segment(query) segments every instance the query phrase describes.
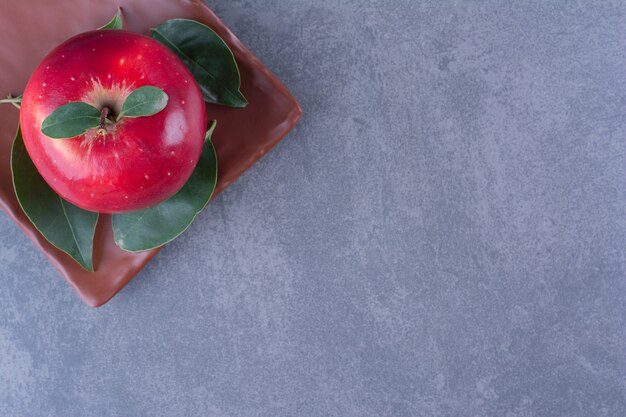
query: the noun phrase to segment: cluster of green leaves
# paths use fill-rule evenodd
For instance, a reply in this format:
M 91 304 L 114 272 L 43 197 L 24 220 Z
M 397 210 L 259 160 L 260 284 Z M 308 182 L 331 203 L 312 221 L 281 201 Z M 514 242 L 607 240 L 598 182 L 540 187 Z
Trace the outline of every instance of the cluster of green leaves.
M 11 164 L 15 191 L 19 203 L 29 219 L 49 242 L 69 255 L 87 270 L 93 271 L 92 251 L 94 234 L 99 215 L 82 209 L 64 200 L 54 192 L 39 173 L 28 155 L 19 128 L 12 147 Z M 218 176 L 218 165 L 217 156 L 211 138 L 216 125 L 214 120 L 207 131 L 203 150 L 199 161 L 187 183 L 171 198 L 157 205 L 144 210 L 112 215 L 112 221 L 115 243 L 124 250 L 134 252 L 149 250 L 164 245 L 182 234 L 209 202 L 215 189 Z M 245 107 L 247 102 L 240 90 L 240 76 L 234 56 L 224 41 L 208 27 L 198 22 L 185 19 L 173 19 L 151 30 L 153 37 L 175 52 L 188 67 L 198 82 L 207 102 L 234 107 Z M 75 102 L 59 107 L 42 124 L 42 132 L 52 138 L 73 138 L 102 123 L 100 111 L 88 104 Z M 157 113 L 167 106 L 167 94 L 156 87 L 146 86 L 133 91 L 128 97 L 118 118 L 148 116 Z M 123 19 L 120 9 L 115 17 L 100 30 L 122 29 Z
M 10 153 L 14 187 L 18 202 L 29 219 L 37 229 L 49 242 L 69 255 L 88 271 L 93 271 L 92 255 L 94 234 L 99 214 L 84 210 L 66 201 L 53 191 L 37 170 L 26 150 L 19 127 Z M 153 207 L 143 210 L 112 215 L 112 219 L 115 242 L 122 249 L 133 252 L 145 251 L 164 245 L 182 234 L 191 224 L 197 215 L 205 208 L 214 192 L 217 181 L 218 166 L 216 152 L 211 140 L 211 136 L 216 124 L 215 120 L 207 132 L 203 149 L 200 159 L 187 183 L 171 198 Z
M 85 102 L 70 102 L 55 109 L 42 123 L 42 133 L 54 139 L 68 139 L 81 135 L 89 129 L 97 127 L 105 121 L 101 119 L 101 110 Z M 160 112 L 166 107 L 168 100 L 167 94 L 159 88 L 151 86 L 143 86 L 131 92 L 123 104 L 121 112 L 116 116 L 116 123 L 125 118 L 151 116 Z

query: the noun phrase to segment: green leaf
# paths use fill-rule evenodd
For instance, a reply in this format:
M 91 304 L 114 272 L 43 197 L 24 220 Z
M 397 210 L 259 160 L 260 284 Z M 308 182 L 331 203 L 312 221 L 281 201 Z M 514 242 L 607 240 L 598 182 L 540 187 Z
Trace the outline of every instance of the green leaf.
M 11 164 L 14 188 L 18 201 L 24 212 L 36 228 L 44 237 L 50 243 L 69 255 L 88 271 L 93 271 L 93 262 L 92 258 L 94 234 L 99 215 L 79 208 L 64 200 L 55 193 L 40 175 L 25 148 L 19 127 L 12 147 Z
M 100 111 L 96 108 L 84 102 L 71 102 L 60 107 L 55 110 L 46 118 L 42 124 L 42 132 L 46 135 L 54 139 L 73 138 L 84 133 L 86 130 L 99 126 L 100 118 Z
M 151 30 L 153 37 L 175 52 L 183 61 L 193 74 L 203 93 L 205 101 L 233 107 L 244 107 L 248 104 L 240 89 L 240 74 L 233 54 L 225 42 L 210 28 L 196 21 L 185 19 L 171 19 Z
M 215 126 L 215 121 L 209 130 L 200 159 L 190 178 L 177 194 L 162 203 L 148 209 L 132 212 L 112 215 L 112 223 L 115 241 L 118 246 L 124 250 L 134 252 L 149 250 L 163 245 L 173 240 L 184 232 L 208 203 L 215 189 L 218 173 L 217 159 L 215 149 L 210 139 L 210 135 Z
M 118 8 L 117 12 L 110 22 L 109 22 L 105 25 L 99 28 L 98 30 L 115 29 L 123 29 L 123 25 L 122 10 L 121 8 Z
M 131 117 L 150 116 L 156 114 L 165 108 L 168 102 L 168 96 L 164 91 L 156 87 L 150 86 L 145 86 L 137 89 L 130 93 L 127 98 L 117 119 L 118 121 L 125 117 Z

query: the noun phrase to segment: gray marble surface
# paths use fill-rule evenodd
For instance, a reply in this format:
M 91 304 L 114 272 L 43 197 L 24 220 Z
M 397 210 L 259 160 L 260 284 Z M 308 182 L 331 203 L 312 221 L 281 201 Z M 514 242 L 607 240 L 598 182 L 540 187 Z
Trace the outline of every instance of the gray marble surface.
M 185 235 L 169 246 L 111 302 L 101 309 L 87 308 L 7 216 L 0 214 L 0 416 L 399 416 L 626 416 L 626 58 L 626 2 L 441 2 L 333 0 L 210 1 L 222 18 L 291 89 L 304 108 L 303 120 L 290 136 L 220 196 Z

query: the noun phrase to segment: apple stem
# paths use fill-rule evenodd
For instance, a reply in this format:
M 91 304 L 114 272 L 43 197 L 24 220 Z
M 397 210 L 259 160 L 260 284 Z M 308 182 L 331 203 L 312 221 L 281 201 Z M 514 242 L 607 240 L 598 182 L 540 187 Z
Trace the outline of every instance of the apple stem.
M 108 117 L 110 110 L 109 108 L 105 106 L 101 111 L 100 118 L 99 127 L 97 133 L 100 135 L 104 135 L 107 133 L 106 126 L 107 117 Z

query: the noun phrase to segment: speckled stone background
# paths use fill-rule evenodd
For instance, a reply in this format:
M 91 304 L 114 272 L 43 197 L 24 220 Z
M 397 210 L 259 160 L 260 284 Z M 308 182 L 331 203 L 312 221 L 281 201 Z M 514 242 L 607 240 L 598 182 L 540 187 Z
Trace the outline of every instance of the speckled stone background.
M 292 134 L 216 200 L 184 236 L 166 248 L 127 288 L 102 309 L 87 308 L 6 215 L 0 215 L 0 416 L 478 416 L 626 416 L 626 2 L 441 2 L 334 0 L 209 1 L 223 19 L 289 87 L 302 104 L 305 116 Z

